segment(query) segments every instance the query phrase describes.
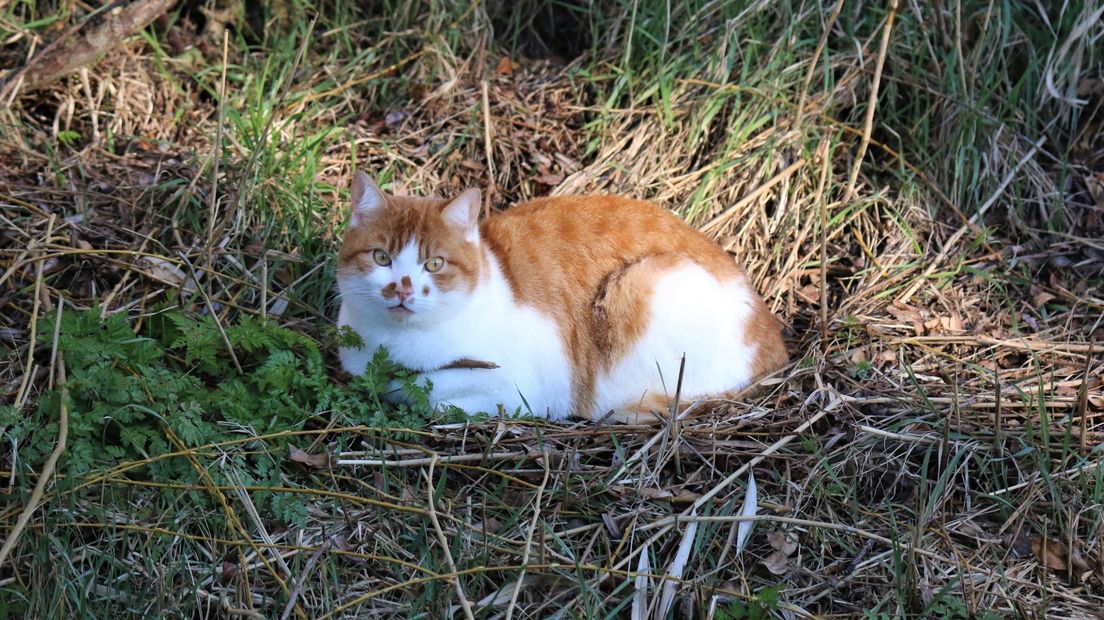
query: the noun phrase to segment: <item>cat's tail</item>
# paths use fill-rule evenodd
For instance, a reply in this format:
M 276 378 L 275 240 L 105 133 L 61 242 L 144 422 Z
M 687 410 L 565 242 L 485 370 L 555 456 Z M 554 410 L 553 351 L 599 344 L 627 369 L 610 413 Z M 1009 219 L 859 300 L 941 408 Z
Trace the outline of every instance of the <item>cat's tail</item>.
M 744 402 L 764 393 L 777 383 L 778 371 L 761 376 L 748 385 L 737 389 L 710 395 L 679 399 L 676 408 L 673 396 L 656 393 L 648 393 L 636 400 L 598 416 L 596 420 L 606 423 L 614 423 L 651 425 L 665 423 L 670 419 L 673 413 L 681 419 L 689 412 L 689 417 L 715 410 L 718 405 L 727 402 Z

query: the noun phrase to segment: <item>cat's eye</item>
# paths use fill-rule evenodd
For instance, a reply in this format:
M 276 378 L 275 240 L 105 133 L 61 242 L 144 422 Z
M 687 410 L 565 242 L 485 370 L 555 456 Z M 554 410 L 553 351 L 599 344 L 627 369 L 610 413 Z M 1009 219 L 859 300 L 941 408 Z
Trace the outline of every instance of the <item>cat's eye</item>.
M 392 260 L 388 253 L 382 250 L 378 249 L 373 251 L 372 255 L 373 259 L 378 265 L 383 266 L 387 266 L 391 264 Z
M 431 272 L 436 272 L 443 268 L 445 261 L 442 257 L 433 257 L 427 261 L 424 265 L 426 271 Z

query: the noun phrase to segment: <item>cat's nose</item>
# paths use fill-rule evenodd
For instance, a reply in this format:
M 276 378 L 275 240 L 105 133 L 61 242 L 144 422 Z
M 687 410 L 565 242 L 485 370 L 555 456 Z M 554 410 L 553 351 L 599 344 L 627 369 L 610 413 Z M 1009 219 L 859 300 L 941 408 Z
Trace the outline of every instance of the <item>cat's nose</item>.
M 396 287 L 396 293 L 401 303 L 407 299 L 413 297 L 414 293 L 413 289 L 412 282 L 409 276 L 404 276 Z

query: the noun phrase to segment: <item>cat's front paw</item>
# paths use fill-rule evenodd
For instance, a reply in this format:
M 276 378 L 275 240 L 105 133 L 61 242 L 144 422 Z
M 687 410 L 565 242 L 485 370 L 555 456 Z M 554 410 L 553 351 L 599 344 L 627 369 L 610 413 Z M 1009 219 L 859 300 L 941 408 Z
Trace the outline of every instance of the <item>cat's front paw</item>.
M 412 405 L 414 400 L 408 388 L 410 384 L 410 379 L 403 380 L 397 379 L 391 379 L 381 395 L 387 402 L 397 405 L 403 404 L 408 405 Z M 419 380 L 414 385 L 424 385 L 424 381 Z M 414 378 L 420 380 L 420 376 Z
M 499 415 L 501 407 L 497 404 L 492 404 L 484 399 L 465 397 L 458 397 L 456 398 L 445 398 L 431 399 L 430 404 L 435 411 L 442 412 L 447 411 L 450 407 L 454 407 L 460 410 L 464 413 L 469 416 L 480 414 Z
M 450 396 L 443 394 L 438 389 L 435 394 L 424 375 L 419 374 L 409 379 L 403 380 L 394 379 L 390 381 L 383 396 L 387 401 L 395 405 L 405 405 L 413 408 L 419 400 L 425 403 L 421 397 L 428 399 L 428 407 L 430 411 L 445 412 L 451 407 L 455 407 L 470 415 L 478 413 L 497 413 L 497 406 L 490 406 L 481 399 L 465 396 Z
M 443 411 L 450 407 L 456 407 L 471 415 L 479 413 L 499 415 L 504 394 L 510 393 L 510 386 L 502 380 L 501 374 L 493 369 L 451 368 L 416 374 L 412 377 L 391 382 L 389 388 L 398 400 L 411 406 L 426 402 L 431 410 Z M 506 413 L 513 414 L 517 406 L 506 405 Z

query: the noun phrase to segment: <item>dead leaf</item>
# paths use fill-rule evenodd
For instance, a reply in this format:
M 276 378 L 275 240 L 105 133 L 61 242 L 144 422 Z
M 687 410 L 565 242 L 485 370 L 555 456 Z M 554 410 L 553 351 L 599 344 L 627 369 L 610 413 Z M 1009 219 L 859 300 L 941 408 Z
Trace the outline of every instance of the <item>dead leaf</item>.
M 1068 551 L 1065 544 L 1059 541 L 1052 539 L 1047 539 L 1037 536 L 1031 539 L 1031 548 L 1034 555 L 1043 565 L 1052 570 L 1059 571 L 1065 571 L 1068 567 Z
M 797 291 L 797 295 L 806 302 L 814 304 L 819 303 L 820 292 L 820 288 L 816 283 L 811 283 L 804 286 Z
M 1024 559 L 1032 556 L 1032 539 L 1024 531 L 1020 530 L 1014 538 L 1010 536 L 1005 540 L 1010 550 L 1011 557 L 1018 559 Z
M 1075 545 L 1070 556 L 1070 561 L 1076 574 L 1083 574 L 1087 572 L 1091 572 L 1093 568 L 1092 564 L 1084 558 L 1081 552 L 1079 541 Z
M 658 611 L 655 617 L 666 618 L 673 605 L 678 588 L 693 549 L 693 543 L 698 527 L 698 522 L 694 520 L 688 523 L 674 557 L 666 569 L 666 575 L 674 578 L 663 583 Z M 690 513 L 690 517 L 697 516 L 693 508 Z
M 869 360 L 867 353 L 864 347 L 857 347 L 852 353 L 850 358 L 851 363 L 856 364 L 861 364 Z
M 492 517 L 488 517 L 486 521 L 474 521 L 471 526 L 471 531 L 485 531 L 489 533 L 496 534 L 502 530 L 502 523 L 498 520 Z
M 335 535 L 332 539 L 334 548 L 340 551 L 351 551 L 355 548 L 351 545 L 346 537 L 341 535 Z
M 131 183 L 138 187 L 149 187 L 155 184 L 157 180 L 157 177 L 147 172 L 141 170 L 131 169 L 128 174 Z
M 1104 205 L 1104 173 L 1098 173 L 1084 177 L 1084 181 L 1090 195 L 1098 206 Z M 1099 217 L 1095 211 L 1086 210 L 1086 214 L 1092 214 L 1095 219 L 1094 223 L 1099 222 Z
M 184 290 L 191 292 L 196 291 L 196 284 L 179 266 L 167 260 L 153 256 L 142 256 L 138 262 L 145 274 L 155 280 L 174 287 L 183 286 Z
M 965 331 L 963 322 L 959 314 L 956 310 L 950 316 L 941 318 L 944 330 L 956 332 L 961 332 Z
M 647 542 L 645 542 L 640 552 L 637 564 L 637 576 L 634 583 L 635 587 L 632 604 L 631 615 L 631 620 L 644 620 L 648 607 L 648 599 L 647 594 L 651 584 L 651 580 L 649 576 L 650 570 L 649 554 Z
M 1096 78 L 1083 78 L 1078 82 L 1077 89 L 1077 96 L 1083 98 L 1093 95 L 1104 95 L 1104 80 Z
M 916 309 L 899 302 L 896 302 L 886 309 L 897 321 L 908 324 L 922 322 L 923 318 L 919 310 Z
M 783 553 L 784 555 L 789 556 L 795 552 L 798 546 L 796 542 L 783 532 L 776 531 L 767 535 L 768 541 L 772 548 Z
M 911 325 L 916 336 L 922 336 L 925 332 L 925 325 L 923 316 L 919 310 L 900 302 L 894 302 L 891 306 L 887 307 L 887 311 L 899 322 L 907 325 Z M 934 326 L 938 326 L 938 321 L 936 321 Z
M 562 173 L 546 172 L 532 178 L 537 182 L 553 187 L 559 185 L 565 178 Z
M 575 159 L 561 152 L 556 151 L 553 155 L 553 157 L 563 170 L 567 172 L 574 172 L 582 169 L 582 163 Z
M 518 65 L 511 60 L 508 56 L 502 56 L 498 62 L 496 68 L 496 73 L 507 76 L 511 75 L 518 66 Z
M 288 461 L 299 463 L 315 469 L 324 469 L 329 467 L 330 461 L 329 455 L 325 453 L 315 454 L 308 453 L 292 445 L 289 449 Z
M 1082 552 L 1082 546 L 1080 541 L 1075 541 L 1072 552 L 1065 543 L 1054 539 L 1045 539 L 1039 536 L 1032 536 L 1030 540 L 1031 553 L 1038 561 L 1049 569 L 1056 572 L 1069 574 L 1077 581 L 1082 583 L 1093 577 L 1096 571 L 1100 568 L 1093 559 L 1086 559 Z
M 393 128 L 402 123 L 402 121 L 406 119 L 408 115 L 406 112 L 400 110 L 396 110 L 387 113 L 384 118 L 384 125 L 388 128 Z
M 602 513 L 602 519 L 605 526 L 610 535 L 615 539 L 619 539 L 622 537 L 622 533 L 620 529 L 609 513 Z
M 219 575 L 219 581 L 223 584 L 227 584 L 234 580 L 238 576 L 239 570 L 238 565 L 235 563 L 224 559 L 221 563 L 221 571 Z
M 769 543 L 774 550 L 761 562 L 772 574 L 780 576 L 785 574 L 790 570 L 791 562 L 791 556 L 798 548 L 797 542 L 784 532 L 776 531 L 768 534 L 767 538 Z
M 1036 308 L 1041 308 L 1047 303 L 1057 298 L 1054 294 L 1039 290 L 1032 297 L 1033 306 Z
M 770 554 L 761 562 L 772 574 L 780 576 L 786 574 L 789 569 L 789 557 L 779 551 L 775 551 Z

